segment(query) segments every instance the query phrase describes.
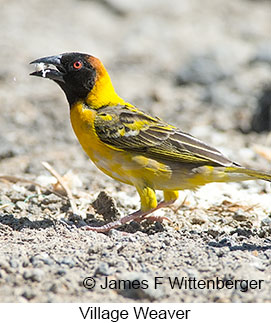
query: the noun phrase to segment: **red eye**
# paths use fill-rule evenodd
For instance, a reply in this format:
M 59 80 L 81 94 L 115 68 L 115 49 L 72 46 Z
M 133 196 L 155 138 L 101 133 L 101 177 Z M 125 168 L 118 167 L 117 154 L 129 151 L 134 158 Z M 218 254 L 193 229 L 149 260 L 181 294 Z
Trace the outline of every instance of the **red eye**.
M 73 67 L 76 69 L 80 69 L 82 66 L 82 62 L 80 61 L 76 61 L 73 63 Z

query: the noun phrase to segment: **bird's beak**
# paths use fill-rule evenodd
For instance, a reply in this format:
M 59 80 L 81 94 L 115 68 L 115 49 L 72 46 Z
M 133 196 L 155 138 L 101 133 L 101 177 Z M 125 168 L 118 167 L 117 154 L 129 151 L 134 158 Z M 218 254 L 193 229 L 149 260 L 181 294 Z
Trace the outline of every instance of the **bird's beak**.
M 64 82 L 63 76 L 67 73 L 61 62 L 61 59 L 62 55 L 58 55 L 56 56 L 52 56 L 40 58 L 33 61 L 29 64 L 36 64 L 36 71 L 31 73 L 30 75 L 42 77 L 51 79 L 57 82 Z

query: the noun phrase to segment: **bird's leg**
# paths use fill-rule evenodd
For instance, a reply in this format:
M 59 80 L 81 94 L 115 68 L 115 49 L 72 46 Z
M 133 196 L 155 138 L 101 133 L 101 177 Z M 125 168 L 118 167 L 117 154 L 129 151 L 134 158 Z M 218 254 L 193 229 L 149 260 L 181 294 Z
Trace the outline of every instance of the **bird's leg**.
M 157 206 L 157 202 L 155 192 L 152 188 L 148 187 L 143 187 L 139 186 L 137 190 L 140 196 L 141 202 L 141 209 L 129 215 L 125 216 L 118 220 L 104 225 L 100 227 L 94 227 L 88 226 L 84 227 L 86 231 L 87 230 L 90 230 L 98 232 L 106 232 L 114 228 L 116 228 L 128 222 L 142 218 L 146 216 L 155 210 Z
M 155 193 L 151 188 L 146 188 L 143 190 L 138 190 L 140 194 L 142 207 L 147 208 L 142 210 L 142 209 L 123 217 L 120 219 L 109 223 L 99 227 L 86 226 L 82 229 L 98 232 L 106 232 L 119 227 L 124 224 L 128 223 L 135 220 L 140 222 L 146 219 L 153 221 L 157 221 L 161 222 L 164 220 L 171 222 L 171 220 L 164 216 L 148 216 L 155 211 L 163 207 L 167 207 L 174 203 L 178 196 L 178 191 L 168 191 L 164 192 L 164 196 L 165 200 L 157 204 Z M 146 209 L 151 206 L 153 206 L 152 208 Z
M 86 226 L 82 228 L 89 231 L 102 232 L 106 232 L 119 227 L 122 225 L 146 215 L 150 213 L 148 212 L 143 212 L 140 210 L 137 211 L 124 217 L 123 217 L 120 219 L 109 223 L 99 227 Z
M 145 219 L 152 222 L 158 221 L 156 222 L 161 222 L 164 220 L 169 221 L 167 222 L 172 222 L 169 218 L 165 216 L 153 215 L 148 215 L 151 213 L 156 210 L 162 208 L 169 207 L 177 200 L 179 193 L 178 195 L 178 191 L 164 191 L 164 200 L 158 204 L 156 208 L 152 210 L 151 211 L 149 214 L 145 215 L 141 218 L 136 220 L 137 222 L 139 219 L 139 222 Z
M 135 219 L 136 222 L 142 222 L 143 220 L 147 220 L 150 222 L 161 222 L 164 220 L 169 221 L 167 222 L 172 222 L 168 217 L 164 216 L 156 215 L 152 215 L 153 212 L 161 208 L 168 207 L 173 203 L 176 201 L 171 201 L 165 202 L 167 201 L 160 201 L 162 202 L 158 203 L 157 207 L 146 212 L 146 214 L 142 214 L 139 218 Z
M 169 218 L 161 216 L 152 216 L 148 217 L 148 215 L 160 208 L 170 206 L 174 201 L 170 203 L 168 202 L 163 201 L 158 204 L 156 208 L 146 211 L 139 210 L 133 213 L 123 217 L 120 219 L 109 223 L 99 227 L 85 226 L 84 225 L 83 229 L 89 231 L 102 232 L 106 232 L 119 227 L 124 224 L 134 221 L 140 222 L 146 219 L 151 221 L 154 222 L 156 221 L 161 222 L 164 220 L 171 222 Z

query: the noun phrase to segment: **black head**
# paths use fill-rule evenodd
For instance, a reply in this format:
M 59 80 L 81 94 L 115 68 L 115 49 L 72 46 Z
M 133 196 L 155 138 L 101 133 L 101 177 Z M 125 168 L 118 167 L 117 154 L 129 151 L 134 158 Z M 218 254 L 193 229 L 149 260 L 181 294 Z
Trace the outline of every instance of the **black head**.
M 70 105 L 81 99 L 85 99 L 94 86 L 95 84 L 97 72 L 97 63 L 98 59 L 90 55 L 73 52 L 71 53 L 66 53 L 55 56 L 46 57 L 35 60 L 29 64 L 36 64 L 37 70 L 29 75 L 38 76 L 51 79 L 59 85 L 65 93 Z

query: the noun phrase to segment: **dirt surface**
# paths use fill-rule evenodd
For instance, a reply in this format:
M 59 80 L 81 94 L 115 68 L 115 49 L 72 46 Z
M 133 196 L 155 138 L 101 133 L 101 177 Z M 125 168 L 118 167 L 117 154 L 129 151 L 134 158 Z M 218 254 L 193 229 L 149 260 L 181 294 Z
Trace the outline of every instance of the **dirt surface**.
M 271 139 L 270 134 L 250 132 L 252 116 L 264 89 L 271 82 L 270 2 L 246 0 L 188 0 L 154 0 L 142 1 L 106 0 L 102 1 L 64 0 L 55 1 L 29 0 L 25 1 L 1 0 L 0 21 L 1 26 L 0 113 L 0 175 L 5 177 L 0 182 L 0 302 L 124 302 L 145 301 L 168 302 L 271 302 L 271 220 L 270 185 L 258 180 L 239 184 L 211 184 L 195 192 L 183 191 L 174 209 L 159 210 L 157 214 L 170 216 L 172 223 L 132 223 L 107 234 L 87 232 L 82 229 L 86 224 L 98 225 L 134 211 L 139 207 L 139 199 L 134 188 L 117 182 L 105 176 L 89 162 L 72 131 L 69 120 L 69 109 L 63 94 L 52 81 L 28 77 L 33 68 L 27 64 L 36 58 L 71 51 L 90 53 L 102 59 L 110 74 L 118 93 L 144 110 L 169 122 L 217 147 L 232 159 L 246 166 L 269 171 Z M 261 285 L 244 291 L 239 285 L 230 289 L 170 288 L 169 277 L 195 281 L 212 279 L 262 281 Z M 71 189 L 78 212 L 74 216 L 69 201 L 52 175 L 41 165 L 46 160 L 64 179 Z M 142 288 L 100 288 L 106 279 L 139 282 Z M 97 286 L 92 289 L 85 288 L 82 283 L 86 277 L 94 277 Z M 157 276 L 164 277 L 162 285 L 155 289 L 154 283 Z

